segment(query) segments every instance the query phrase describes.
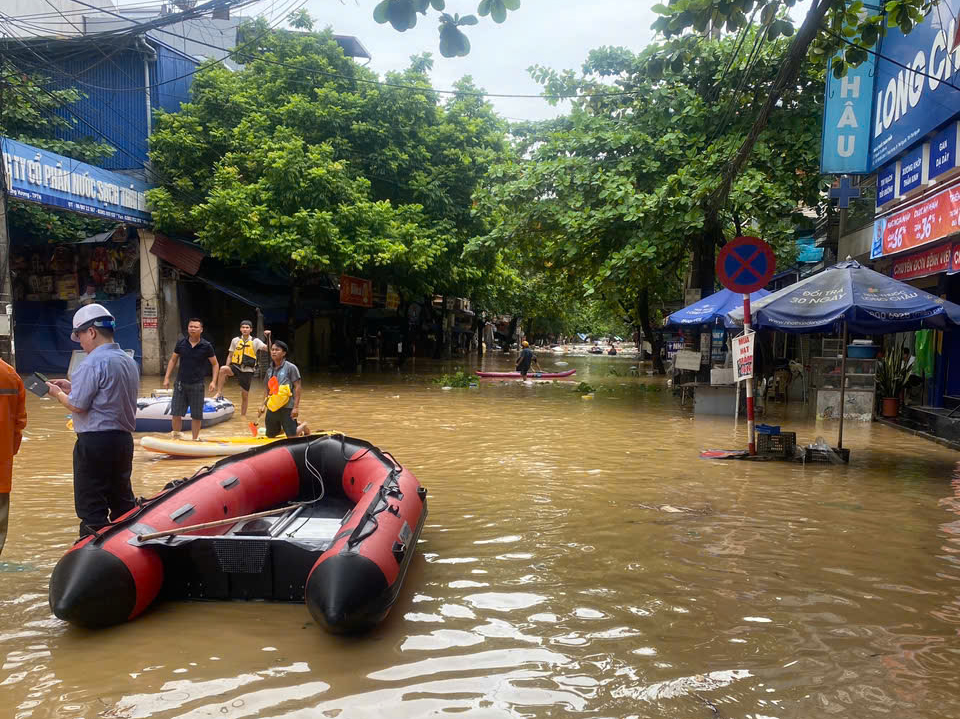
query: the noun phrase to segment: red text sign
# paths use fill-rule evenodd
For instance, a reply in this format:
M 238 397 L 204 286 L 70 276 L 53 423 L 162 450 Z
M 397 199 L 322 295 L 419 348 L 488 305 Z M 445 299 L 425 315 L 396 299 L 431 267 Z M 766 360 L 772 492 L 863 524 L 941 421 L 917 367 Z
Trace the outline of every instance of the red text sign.
M 885 218 L 882 239 L 882 255 L 889 255 L 933 242 L 956 232 L 960 222 L 960 186 L 944 190 L 915 205 Z
M 372 293 L 372 281 L 343 275 L 340 278 L 340 303 L 371 308 L 373 304 Z
M 734 345 L 734 353 L 736 376 L 737 382 L 752 378 L 754 373 L 754 348 L 755 332 L 735 337 L 733 341 Z
M 892 277 L 897 280 L 903 280 L 922 277 L 949 270 L 951 266 L 952 249 L 949 245 L 935 248 L 896 259 L 893 266 Z

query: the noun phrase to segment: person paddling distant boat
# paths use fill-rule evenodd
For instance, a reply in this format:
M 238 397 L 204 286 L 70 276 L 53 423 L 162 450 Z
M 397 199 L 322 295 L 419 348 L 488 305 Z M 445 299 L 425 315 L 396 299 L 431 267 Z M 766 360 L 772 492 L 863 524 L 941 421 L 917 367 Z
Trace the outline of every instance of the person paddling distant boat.
M 529 347 L 528 341 L 522 341 L 522 350 L 516 362 L 516 369 L 520 372 L 522 381 L 527 380 L 527 374 L 532 364 L 535 365 L 537 373 L 542 373 L 543 371 L 533 351 Z

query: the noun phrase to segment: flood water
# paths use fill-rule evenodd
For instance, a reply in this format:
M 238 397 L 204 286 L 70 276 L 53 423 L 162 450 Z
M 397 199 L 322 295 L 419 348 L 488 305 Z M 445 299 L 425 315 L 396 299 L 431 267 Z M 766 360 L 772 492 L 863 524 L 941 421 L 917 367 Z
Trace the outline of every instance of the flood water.
M 744 446 L 731 421 L 694 418 L 656 377 L 629 375 L 630 357 L 561 357 L 541 354 L 545 370 L 564 360 L 599 391 L 593 400 L 582 400 L 569 383 L 482 382 L 478 388 L 444 390 L 429 378 L 458 364 L 421 362 L 396 371 L 317 375 L 307 381 L 300 415 L 317 428 L 341 430 L 388 449 L 429 488 L 429 517 L 399 601 L 383 625 L 363 637 L 333 637 L 317 629 L 304 605 L 256 603 L 166 603 L 125 626 L 89 633 L 53 618 L 46 601 L 49 572 L 76 536 L 71 465 L 73 439 L 60 404 L 28 395 L 29 427 L 15 467 L 10 533 L 0 564 L 0 719 L 269 717 L 278 719 L 391 717 L 716 717 L 731 718 L 886 717 L 960 717 L 960 480 L 953 482 L 958 453 L 877 424 L 848 423 L 844 438 L 853 455 L 849 466 L 700 460 L 700 450 Z M 171 479 L 191 474 L 204 461 L 159 459 L 138 449 L 134 466 L 134 492 L 149 497 Z M 799 442 L 835 437 L 836 423 L 815 423 L 795 404 L 773 409 L 772 421 L 796 430 Z M 239 417 L 204 434 L 243 434 Z M 486 369 L 511 369 L 511 358 L 485 359 Z M 239 390 L 231 381 L 226 394 L 239 404 Z M 145 392 L 159 385 L 159 378 L 144 378 Z

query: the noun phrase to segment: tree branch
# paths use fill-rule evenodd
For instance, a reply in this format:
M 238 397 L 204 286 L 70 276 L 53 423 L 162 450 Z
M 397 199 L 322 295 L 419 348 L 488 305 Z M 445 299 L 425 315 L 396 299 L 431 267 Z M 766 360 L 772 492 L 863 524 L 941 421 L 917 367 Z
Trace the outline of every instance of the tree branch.
M 802 64 L 826 14 L 840 0 L 815 0 L 786 55 L 769 94 L 758 114 L 751 129 L 734 158 L 725 167 L 721 184 L 708 199 L 705 210 L 708 215 L 716 215 L 727 201 L 733 182 L 743 168 L 760 135 L 765 128 L 771 114 L 788 86 L 796 81 Z

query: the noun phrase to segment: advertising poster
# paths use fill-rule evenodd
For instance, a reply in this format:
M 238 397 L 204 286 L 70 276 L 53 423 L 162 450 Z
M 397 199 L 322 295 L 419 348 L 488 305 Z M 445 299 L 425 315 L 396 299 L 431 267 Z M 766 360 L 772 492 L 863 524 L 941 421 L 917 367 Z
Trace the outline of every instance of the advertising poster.
M 734 338 L 734 357 L 736 373 L 736 381 L 740 381 L 753 378 L 754 372 L 754 347 L 755 333 L 751 332 Z

